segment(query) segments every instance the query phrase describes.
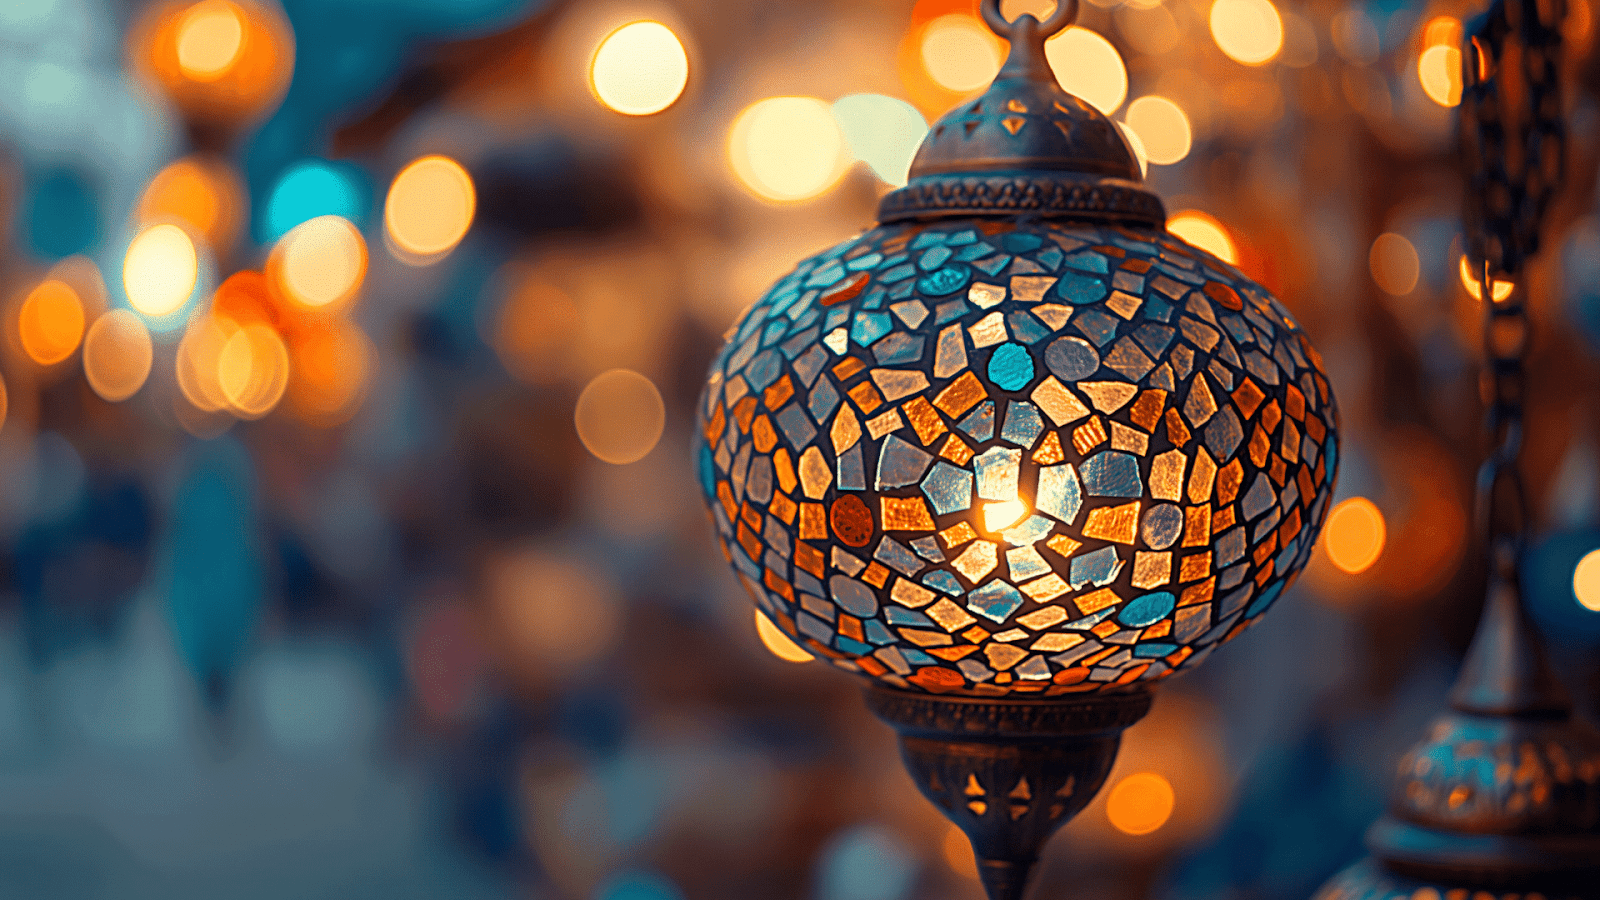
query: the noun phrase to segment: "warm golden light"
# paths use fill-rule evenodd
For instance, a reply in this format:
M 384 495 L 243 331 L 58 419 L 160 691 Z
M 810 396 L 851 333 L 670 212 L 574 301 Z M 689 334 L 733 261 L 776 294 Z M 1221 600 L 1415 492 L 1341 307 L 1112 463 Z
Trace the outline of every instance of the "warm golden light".
M 140 200 L 136 216 L 141 223 L 153 224 L 166 219 L 184 222 L 216 248 L 228 247 L 246 215 L 246 196 L 238 176 L 222 162 L 198 156 L 191 156 L 168 165 L 151 180 Z
M 1581 558 L 1574 570 L 1573 583 L 1574 595 L 1578 603 L 1588 610 L 1600 612 L 1600 548 L 1589 552 Z
M 199 258 L 195 247 L 188 234 L 180 227 L 170 224 L 160 224 L 145 229 L 134 238 L 125 256 L 123 280 L 128 299 L 135 310 L 149 317 L 158 318 L 171 315 L 188 301 L 199 278 Z
M 583 390 L 576 405 L 575 422 L 579 437 L 590 452 L 603 461 L 617 465 L 629 464 L 644 458 L 657 445 L 665 426 L 665 408 L 660 394 L 653 382 L 642 374 L 627 369 L 612 369 L 594 378 Z
M 72 287 L 60 281 L 48 280 L 39 285 L 25 298 L 18 312 L 18 336 L 24 350 L 33 361 L 44 367 L 66 360 L 76 350 L 83 335 L 85 320 L 84 305 Z
M 193 407 L 207 413 L 223 411 L 229 407 L 229 402 L 218 380 L 221 353 L 236 327 L 232 320 L 209 313 L 197 315 L 191 319 L 179 343 L 175 358 L 175 375 L 180 392 Z
M 852 161 L 845 140 L 829 105 L 810 97 L 776 97 L 757 102 L 741 113 L 730 131 L 728 154 L 731 166 L 742 184 L 758 197 L 777 202 L 794 202 L 809 199 L 825 192 L 837 182 Z
M 1160 96 L 1152 95 L 1139 98 L 1130 104 L 1125 117 L 1126 124 L 1138 135 L 1148 161 L 1160 165 L 1171 165 L 1184 159 L 1190 151 L 1192 138 L 1189 120 L 1181 107 L 1171 100 Z
M 1010 527 L 1022 519 L 1028 512 L 1028 508 L 1024 502 L 1019 499 L 1014 499 L 1009 501 L 987 504 L 984 508 L 984 528 L 991 532 L 997 532 Z
M 1161 828 L 1171 816 L 1175 805 L 1175 797 L 1171 784 L 1160 774 L 1142 772 L 1125 777 L 1112 788 L 1108 796 L 1106 810 L 1109 821 L 1119 831 L 1135 836 L 1149 834 Z
M 1124 122 L 1116 122 L 1118 127 L 1138 163 L 1142 175 L 1147 175 L 1149 163 L 1144 144 L 1139 134 Z
M 125 309 L 114 309 L 103 314 L 90 326 L 83 343 L 83 364 L 86 380 L 97 395 L 110 402 L 121 402 L 134 395 L 146 381 L 153 361 L 153 346 L 149 332 L 140 317 Z
M 1459 274 L 1461 282 L 1469 295 L 1475 300 L 1482 300 L 1482 290 L 1479 276 L 1475 274 L 1467 256 L 1463 255 L 1459 262 Z M 1514 288 L 1514 283 L 1508 280 L 1491 279 L 1491 290 L 1494 301 L 1499 302 L 1509 297 Z
M 1460 103 L 1462 88 L 1460 51 L 1456 46 L 1436 45 L 1424 50 L 1418 60 L 1418 76 L 1425 93 L 1433 102 L 1445 107 L 1454 107 Z
M 1230 58 L 1240 63 L 1253 66 L 1267 63 L 1277 56 L 1283 45 L 1284 33 L 1282 20 L 1270 0 L 1217 0 L 1211 7 L 1209 18 L 1210 31 L 1218 47 Z
M 1237 265 L 1239 260 L 1237 248 L 1226 227 L 1219 221 L 1206 213 L 1194 210 L 1185 210 L 1172 215 L 1167 222 L 1168 231 L 1189 243 L 1206 251 L 1231 264 Z
M 1126 98 L 1128 87 L 1127 70 L 1121 55 L 1107 39 L 1094 31 L 1078 26 L 1072 26 L 1046 41 L 1046 55 L 1063 89 L 1085 101 L 1106 115 L 1112 114 Z
M 1323 536 L 1324 545 L 1330 559 L 1337 568 L 1349 574 L 1357 574 L 1371 567 L 1381 555 L 1386 539 L 1386 524 L 1381 512 L 1368 498 L 1356 497 L 1338 503 L 1329 514 Z
M 321 425 L 331 425 L 347 417 L 360 404 L 370 380 L 375 354 L 367 337 L 355 324 L 342 319 L 334 319 L 297 330 L 290 347 L 290 368 L 293 376 L 288 389 L 289 398 L 299 415 Z
M 1395 296 L 1404 296 L 1416 288 L 1420 275 L 1420 257 L 1413 244 L 1404 236 L 1394 233 L 1383 233 L 1375 240 L 1369 252 L 1369 267 L 1375 282 L 1385 292 Z
M 203 0 L 184 13 L 178 25 L 177 40 L 177 57 L 182 73 L 193 80 L 205 82 L 218 80 L 239 60 L 244 43 L 244 22 L 239 9 L 227 0 Z
M 812 661 L 815 657 L 801 647 L 775 625 L 771 621 L 763 612 L 757 609 L 754 613 L 757 632 L 762 642 L 769 651 L 780 659 L 788 662 L 801 663 Z
M 269 274 L 281 293 L 302 306 L 316 308 L 342 303 L 354 297 L 365 276 L 368 258 L 365 241 L 354 225 L 341 217 L 329 215 L 312 219 L 294 228 L 279 241 L 269 261 Z
M 670 28 L 656 21 L 639 21 L 625 25 L 608 35 L 597 49 L 590 66 L 590 86 L 597 99 L 608 108 L 627 115 L 640 116 L 661 112 L 671 106 L 683 92 L 688 80 L 689 64 L 684 46 Z
M 942 16 L 929 23 L 924 29 L 921 44 L 921 58 L 925 71 L 940 86 L 954 93 L 970 93 L 986 87 L 999 72 L 1003 60 L 1000 44 L 984 23 L 972 15 L 958 13 Z
M 274 408 L 284 394 L 289 376 L 289 360 L 285 345 L 275 330 L 263 323 L 251 323 L 234 329 L 223 344 L 217 358 L 217 383 L 233 412 L 242 418 L 255 419 L 264 416 Z
M 441 258 L 458 244 L 466 234 L 473 220 L 476 201 L 474 184 L 469 173 L 456 161 L 444 156 L 432 155 L 416 160 L 407 166 L 396 176 L 388 194 L 385 207 L 385 224 L 389 238 L 400 251 L 402 261 L 431 263 Z

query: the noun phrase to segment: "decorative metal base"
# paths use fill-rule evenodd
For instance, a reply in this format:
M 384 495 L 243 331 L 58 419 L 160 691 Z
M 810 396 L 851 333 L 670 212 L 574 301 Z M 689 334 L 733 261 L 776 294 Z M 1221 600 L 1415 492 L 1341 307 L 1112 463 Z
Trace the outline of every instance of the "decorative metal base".
M 1122 732 L 1147 714 L 1153 697 L 1145 690 L 1046 700 L 934 696 L 875 686 L 866 689 L 868 707 L 899 734 L 904 764 L 923 794 L 969 837 L 976 854 L 979 873 L 990 900 L 1021 900 L 1043 845 L 1058 828 L 1085 807 L 1106 781 L 1118 750 Z

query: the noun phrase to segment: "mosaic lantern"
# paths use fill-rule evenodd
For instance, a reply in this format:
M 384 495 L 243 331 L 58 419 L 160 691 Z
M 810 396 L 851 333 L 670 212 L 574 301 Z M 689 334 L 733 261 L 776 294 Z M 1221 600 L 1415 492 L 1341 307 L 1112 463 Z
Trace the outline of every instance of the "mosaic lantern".
M 762 613 L 809 651 L 871 681 L 870 705 L 902 732 L 908 763 L 927 794 L 973 837 L 992 896 L 1018 896 L 1042 839 L 1091 798 L 1106 776 L 1121 731 L 1149 707 L 1148 685 L 1198 662 L 1265 613 L 1306 563 L 1330 501 L 1337 460 L 1335 404 L 1317 354 L 1284 306 L 1232 266 L 1166 232 L 1162 202 L 1141 187 L 1141 167 L 1114 123 L 1060 88 L 1044 58 L 1044 39 L 1071 23 L 1077 3 L 1062 3 L 1044 24 L 1028 14 L 1008 24 L 994 0 L 983 5 L 990 27 L 1013 43 L 1010 57 L 990 90 L 939 120 L 917 155 L 908 185 L 883 198 L 877 227 L 799 265 L 742 318 L 713 364 L 699 410 L 698 472 L 724 552 Z M 1059 758 L 1037 773 L 976 770 L 987 746 L 1043 739 L 1096 751 L 1069 765 Z

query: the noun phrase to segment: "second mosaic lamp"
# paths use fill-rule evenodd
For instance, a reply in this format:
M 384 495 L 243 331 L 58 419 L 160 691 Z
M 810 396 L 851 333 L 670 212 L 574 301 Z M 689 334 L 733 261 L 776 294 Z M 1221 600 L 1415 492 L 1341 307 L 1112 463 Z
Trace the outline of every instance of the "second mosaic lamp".
M 747 312 L 714 362 L 699 409 L 696 459 L 723 550 L 762 613 L 809 651 L 869 681 L 868 704 L 900 733 L 905 763 L 925 795 L 970 836 L 991 898 L 1020 898 L 1043 842 L 1102 787 L 1124 730 L 1147 712 L 1154 683 L 1196 663 L 1265 613 L 1306 563 L 1329 504 L 1337 466 L 1337 412 L 1319 357 L 1285 307 L 1230 265 L 1166 232 L 1163 203 L 1142 187 L 1140 166 L 1114 123 L 1060 88 L 1045 59 L 1044 41 L 1076 18 L 1077 2 L 1062 2 L 1043 24 L 1029 14 L 1007 23 L 996 0 L 985 0 L 984 18 L 1012 49 L 993 86 L 938 121 L 917 156 L 908 185 L 883 198 L 877 227 L 801 264 Z

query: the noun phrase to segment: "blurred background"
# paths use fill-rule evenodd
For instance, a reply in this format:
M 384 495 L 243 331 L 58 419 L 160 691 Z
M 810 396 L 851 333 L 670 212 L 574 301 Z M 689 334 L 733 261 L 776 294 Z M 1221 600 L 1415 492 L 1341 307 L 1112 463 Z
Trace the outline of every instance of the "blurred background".
M 10 0 L 0 5 L 0 646 L 0 898 L 533 898 L 537 900 L 977 900 L 971 851 L 902 774 L 891 732 L 864 712 L 854 682 L 755 626 L 751 608 L 716 550 L 688 461 L 691 407 L 723 330 L 792 264 L 870 225 L 879 196 L 901 183 L 928 122 L 988 84 L 1003 53 L 964 0 L 204 0 Z M 1199 672 L 1165 686 L 1149 719 L 1131 729 L 1107 789 L 1050 847 L 1036 897 L 1302 898 L 1360 851 L 1360 833 L 1380 810 L 1393 763 L 1438 707 L 1478 614 L 1482 576 L 1469 526 L 1471 478 L 1480 456 L 1480 300 L 1463 278 L 1454 131 L 1462 22 L 1482 9 L 1456 0 L 1085 0 L 1079 24 L 1049 45 L 1063 84 L 1123 124 L 1183 236 L 1229 259 L 1286 301 L 1323 351 L 1345 422 L 1339 504 L 1291 601 Z M 1594 713 L 1600 676 L 1600 249 L 1594 0 L 1567 0 L 1570 170 L 1528 284 L 1536 323 L 1526 462 L 1540 535 L 1527 573 L 1530 602 L 1582 707 Z M 1046 13 L 1052 3 L 1013 0 L 1005 11 Z

